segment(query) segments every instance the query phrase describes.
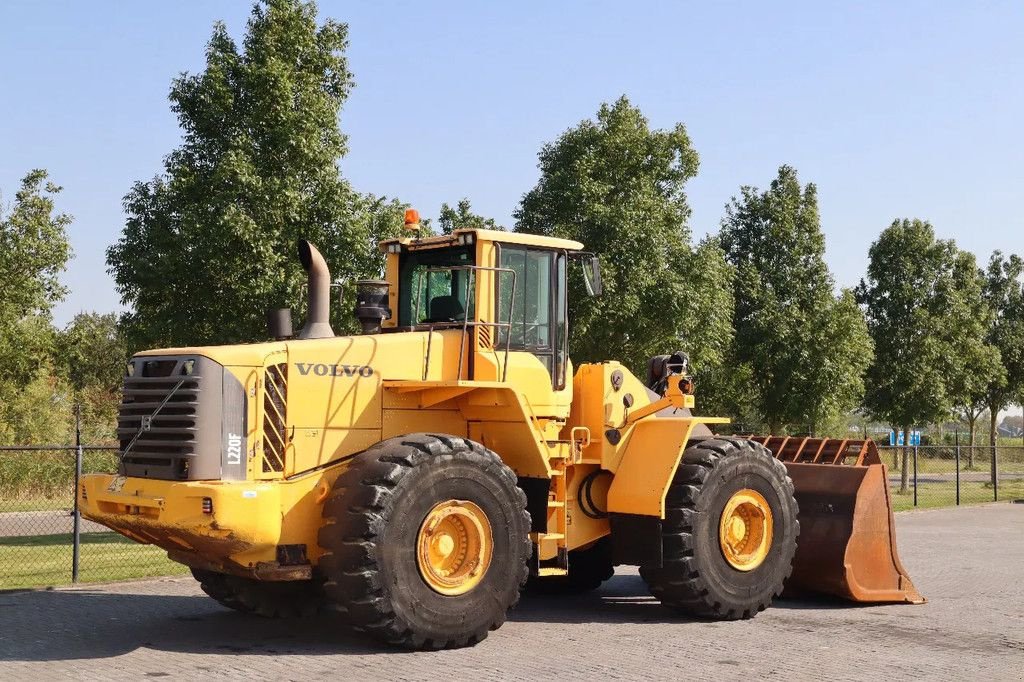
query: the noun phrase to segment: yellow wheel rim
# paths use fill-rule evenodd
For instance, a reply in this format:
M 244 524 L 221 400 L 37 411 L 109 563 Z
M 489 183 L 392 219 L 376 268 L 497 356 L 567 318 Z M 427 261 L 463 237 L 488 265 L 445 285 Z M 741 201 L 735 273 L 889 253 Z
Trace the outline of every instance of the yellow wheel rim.
M 459 595 L 470 591 L 480 583 L 489 567 L 493 551 L 493 543 L 491 527 L 486 515 L 481 508 L 472 502 L 452 499 L 436 504 L 427 514 L 419 530 L 417 544 L 417 560 L 420 573 L 428 585 L 437 592 L 446 595 Z
M 741 571 L 750 571 L 761 565 L 765 559 L 771 547 L 773 530 L 773 518 L 771 510 L 765 498 L 759 493 L 751 489 L 742 489 L 734 494 L 727 502 L 722 513 L 719 528 L 719 537 L 721 550 L 727 562 L 734 568 Z

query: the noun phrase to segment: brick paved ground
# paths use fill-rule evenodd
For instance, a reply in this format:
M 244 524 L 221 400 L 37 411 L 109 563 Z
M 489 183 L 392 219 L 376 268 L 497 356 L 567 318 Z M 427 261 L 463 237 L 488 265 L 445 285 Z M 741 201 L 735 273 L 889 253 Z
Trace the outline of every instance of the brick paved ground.
M 748 622 L 718 623 L 692 622 L 674 616 L 650 598 L 634 570 L 623 570 L 594 595 L 550 600 L 526 597 L 512 620 L 476 648 L 432 653 L 385 651 L 366 641 L 340 635 L 329 617 L 301 622 L 268 621 L 234 614 L 203 596 L 192 580 L 173 579 L 53 591 L 0 593 L 0 680 L 177 678 L 316 679 L 428 679 L 463 680 L 576 678 L 603 679 L 697 679 L 709 677 L 795 679 L 1024 679 L 1024 505 L 1000 505 L 915 512 L 896 515 L 904 563 L 930 603 L 923 606 L 850 607 L 840 603 L 785 601 Z

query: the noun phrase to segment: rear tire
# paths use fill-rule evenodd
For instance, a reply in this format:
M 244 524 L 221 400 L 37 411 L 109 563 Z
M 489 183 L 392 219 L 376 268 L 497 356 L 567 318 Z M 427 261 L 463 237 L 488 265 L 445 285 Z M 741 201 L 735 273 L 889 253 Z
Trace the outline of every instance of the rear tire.
M 237 611 L 269 618 L 291 618 L 315 615 L 323 601 L 323 595 L 319 585 L 311 581 L 261 581 L 193 568 L 192 573 L 206 594 L 222 605 Z
M 785 581 L 791 573 L 799 530 L 798 513 L 793 486 L 784 466 L 763 446 L 750 440 L 715 438 L 696 443 L 686 449 L 666 498 L 666 517 L 662 525 L 663 563 L 661 567 L 641 566 L 640 573 L 653 595 L 670 608 L 701 618 L 729 620 L 750 618 L 766 608 L 774 598 L 781 595 Z M 745 491 L 752 491 L 770 510 L 770 523 L 763 524 L 771 533 L 766 555 L 753 559 L 741 570 L 727 558 L 722 536 L 721 518 L 729 503 Z
M 338 477 L 323 507 L 324 524 L 319 533 L 319 543 L 325 552 L 320 561 L 327 596 L 344 610 L 352 627 L 391 644 L 418 649 L 438 649 L 476 644 L 504 623 L 527 578 L 532 545 L 529 539 L 530 521 L 524 492 L 518 488 L 515 474 L 490 449 L 466 439 L 443 435 L 414 434 L 383 441 L 355 457 L 349 468 Z M 429 522 L 443 506 L 471 508 L 487 529 L 467 544 L 451 545 L 460 535 L 427 531 Z M 432 586 L 424 546 L 432 547 L 430 538 L 447 543 L 441 554 L 458 562 L 450 575 L 469 576 L 451 592 L 442 594 L 436 575 Z M 485 548 L 480 562 L 465 563 L 481 547 Z M 473 566 L 484 566 L 483 571 L 462 572 Z M 472 531 L 471 523 L 462 529 Z
M 562 576 L 549 576 L 545 577 L 531 576 L 527 584 L 527 590 L 532 593 L 541 595 L 580 594 L 595 590 L 614 575 L 614 567 L 610 539 L 606 536 L 585 549 L 569 551 L 569 574 Z

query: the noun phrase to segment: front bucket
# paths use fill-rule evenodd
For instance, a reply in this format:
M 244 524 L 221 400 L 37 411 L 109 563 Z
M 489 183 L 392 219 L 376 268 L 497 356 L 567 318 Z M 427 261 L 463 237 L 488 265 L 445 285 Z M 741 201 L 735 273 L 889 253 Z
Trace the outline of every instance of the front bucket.
M 795 487 L 795 496 L 799 506 L 800 532 L 792 576 L 787 583 L 787 590 L 823 592 L 858 602 L 888 602 L 925 603 L 924 599 L 914 586 L 901 563 L 896 549 L 894 521 L 887 483 L 887 472 L 884 464 L 843 465 L 784 462 Z

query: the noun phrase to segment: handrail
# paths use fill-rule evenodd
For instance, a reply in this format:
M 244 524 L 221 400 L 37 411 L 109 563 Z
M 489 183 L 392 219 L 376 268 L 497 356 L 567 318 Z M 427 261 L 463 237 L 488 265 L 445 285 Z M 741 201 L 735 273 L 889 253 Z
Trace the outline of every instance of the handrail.
M 468 265 L 427 268 L 421 273 L 427 275 L 432 272 L 442 272 L 465 271 L 473 275 L 466 278 L 466 288 L 465 299 L 468 307 L 471 295 L 471 285 L 477 282 L 476 272 L 481 271 L 504 273 L 510 273 L 512 277 L 511 302 L 508 322 L 497 321 L 491 322 L 480 320 L 469 321 L 468 309 L 464 314 L 462 325 L 462 336 L 460 343 L 457 380 L 462 381 L 462 370 L 466 347 L 468 343 L 468 332 L 470 327 L 482 326 L 508 330 L 505 343 L 501 382 L 505 382 L 507 378 L 508 361 L 511 339 L 511 332 L 517 277 L 515 270 L 510 268 Z M 428 323 L 428 341 L 422 376 L 423 380 L 427 379 L 432 346 L 432 337 L 437 323 Z M 419 281 L 413 311 L 413 320 L 419 319 L 419 305 L 427 277 L 419 277 Z M 496 317 L 500 317 L 500 304 L 498 304 Z

